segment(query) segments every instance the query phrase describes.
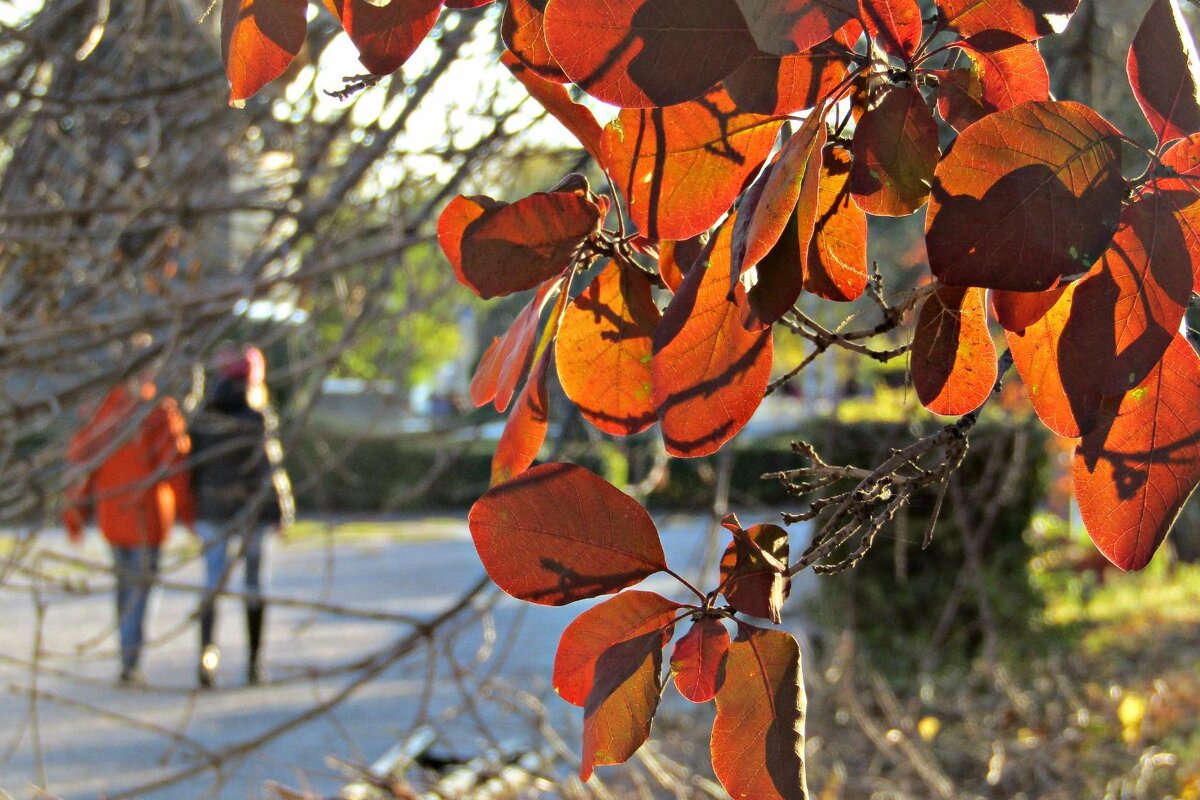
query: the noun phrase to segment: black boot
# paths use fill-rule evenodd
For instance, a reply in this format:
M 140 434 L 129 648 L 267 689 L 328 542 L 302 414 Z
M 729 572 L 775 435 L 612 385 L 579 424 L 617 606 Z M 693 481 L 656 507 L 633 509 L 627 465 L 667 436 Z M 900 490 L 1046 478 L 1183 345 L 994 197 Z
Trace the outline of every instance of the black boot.
M 262 635 L 265 611 L 265 604 L 260 601 L 249 601 L 246 605 L 246 614 L 248 641 L 247 682 L 252 685 L 260 683 L 263 679 L 259 661 L 259 655 L 262 642 Z
M 213 640 L 215 621 L 215 607 L 210 603 L 204 603 L 200 611 L 200 655 L 198 665 L 198 685 L 205 689 L 213 688 L 215 684 L 215 676 L 219 665 L 220 653 Z

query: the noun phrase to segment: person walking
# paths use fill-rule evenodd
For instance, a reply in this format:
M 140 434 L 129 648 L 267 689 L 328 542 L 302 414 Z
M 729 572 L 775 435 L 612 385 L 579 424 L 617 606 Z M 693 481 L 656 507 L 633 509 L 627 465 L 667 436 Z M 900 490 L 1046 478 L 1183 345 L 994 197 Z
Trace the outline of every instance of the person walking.
M 216 596 L 227 584 L 231 569 L 230 548 L 235 546 L 233 563 L 241 559 L 244 565 L 244 600 L 248 647 L 246 681 L 254 685 L 262 680 L 260 657 L 264 632 L 267 541 L 269 532 L 280 528 L 292 516 L 292 500 L 278 442 L 272 436 L 265 382 L 265 360 L 258 348 L 248 347 L 240 351 L 228 348 L 219 353 L 216 362 L 217 380 L 205 404 L 192 422 L 193 455 L 191 475 L 197 510 L 196 531 L 202 542 L 205 565 L 205 591 L 199 612 L 200 636 L 198 683 L 202 688 L 213 688 L 221 654 L 216 642 Z
M 144 623 L 150 593 L 158 573 L 160 550 L 177 518 L 190 528 L 195 522 L 195 508 L 186 467 L 189 444 L 182 415 L 172 398 L 155 399 L 156 390 L 152 382 L 119 384 L 108 392 L 88 421 L 75 434 L 68 444 L 67 461 L 86 475 L 67 489 L 63 523 L 72 542 L 81 543 L 88 512 L 93 511 L 98 527 L 111 548 L 115 578 L 117 620 L 120 648 L 120 681 L 123 685 L 143 682 L 139 666 L 144 637 Z

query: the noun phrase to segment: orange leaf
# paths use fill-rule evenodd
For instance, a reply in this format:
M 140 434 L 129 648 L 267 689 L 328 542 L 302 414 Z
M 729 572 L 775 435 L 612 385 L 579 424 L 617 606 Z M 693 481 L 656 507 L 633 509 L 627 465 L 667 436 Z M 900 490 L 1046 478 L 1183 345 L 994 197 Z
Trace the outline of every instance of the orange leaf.
M 708 702 L 715 696 L 722 666 L 730 645 L 730 637 L 724 625 L 715 617 L 705 616 L 693 623 L 687 633 L 675 645 L 670 662 L 676 687 L 685 698 L 696 703 Z
M 1179 335 L 1172 342 L 1159 365 L 1134 389 L 1119 398 L 1108 398 L 1100 423 L 1077 446 L 1073 472 L 1075 491 L 1084 525 L 1102 554 L 1124 571 L 1144 568 L 1163 541 L 1183 505 L 1200 480 L 1200 361 L 1191 345 Z
M 1053 33 L 1061 32 L 1078 6 L 1079 0 L 936 0 L 941 25 L 957 31 L 965 38 L 985 31 L 996 30 L 1013 34 L 1028 41 Z
M 804 52 L 829 39 L 858 14 L 857 0 L 737 0 L 759 49 L 766 53 L 781 55 Z
M 495 338 L 478 364 L 470 386 L 470 396 L 475 406 L 481 406 L 494 400 L 496 410 L 502 412 L 506 409 L 520 381 L 532 360 L 538 321 L 546 300 L 552 289 L 560 284 L 558 280 L 550 280 L 541 285 L 535 296 L 518 315 L 503 336 Z
M 1023 102 L 1049 99 L 1049 78 L 1044 61 L 1036 45 L 997 31 L 988 31 L 965 41 L 952 43 L 962 56 L 957 65 L 941 74 L 938 91 L 938 109 L 943 118 L 957 130 L 961 131 L 969 125 L 994 112 L 1011 108 Z
M 713 770 L 731 797 L 751 800 L 808 800 L 804 760 L 806 698 L 802 682 L 800 651 L 795 639 L 787 633 L 740 624 L 738 636 L 731 644 L 725 659 L 724 675 L 716 694 L 717 712 L 712 731 L 711 751 Z
M 926 219 L 926 241 L 931 271 L 946 285 L 973 286 L 1020 291 L 1038 291 L 1053 287 L 1060 279 L 1085 273 L 1103 252 L 1116 228 L 1127 187 L 1121 173 L 1120 133 L 1091 109 L 1074 102 L 1030 102 L 990 115 L 964 130 L 936 169 L 933 191 Z
M 1157 139 L 1162 142 L 1183 138 L 1200 130 L 1200 56 L 1185 20 L 1178 0 L 1154 0 L 1147 11 L 1130 47 L 1127 59 L 1127 73 L 1136 98 Z
M 758 52 L 749 58 L 722 82 L 737 108 L 745 112 L 776 116 L 792 114 L 814 107 L 844 79 L 851 62 L 845 50 L 827 42 L 803 53 L 781 56 Z
M 591 111 L 585 106 L 574 102 L 564 87 L 544 78 L 521 62 L 511 52 L 501 53 L 501 61 L 524 86 L 527 92 L 572 133 L 588 152 L 599 162 L 601 158 L 601 144 L 602 130 Z
M 468 521 L 475 547 L 488 574 L 505 592 L 519 599 L 545 605 L 562 605 L 582 599 L 613 593 L 667 568 L 655 524 L 639 503 L 584 467 L 562 463 L 549 463 L 533 467 L 513 479 L 488 490 L 471 508 Z
M 547 0 L 508 0 L 504 13 L 501 29 L 502 38 L 509 51 L 528 69 L 542 79 L 559 83 L 569 83 L 570 79 L 550 52 L 545 38 L 544 21 L 544 10 Z
M 564 630 L 558 645 L 553 671 L 553 687 L 566 702 L 584 708 L 595 682 L 597 662 L 606 650 L 615 645 L 650 634 L 662 634 L 668 631 L 682 606 L 653 592 L 630 590 L 603 601 L 583 612 Z M 659 644 L 659 650 L 665 645 L 664 641 Z
M 557 365 L 560 382 L 566 395 L 579 406 L 581 413 L 600 430 L 616 435 L 629 435 L 648 428 L 656 419 L 652 385 L 652 335 L 659 318 L 647 276 L 634 269 L 624 269 L 611 262 L 567 308 L 557 343 Z
M 622 108 L 660 107 L 684 102 L 703 95 L 756 51 L 750 33 L 734 0 L 553 0 L 546 5 L 544 27 L 549 50 L 571 80 L 595 98 Z
M 834 147 L 826 149 L 818 190 L 816 224 L 804 267 L 804 289 L 825 299 L 842 302 L 855 300 L 864 292 L 867 281 L 867 216 L 851 198 L 848 185 L 851 166 L 850 155 L 844 148 Z
M 721 524 L 733 534 L 733 540 L 727 547 L 720 563 L 721 593 L 735 609 L 748 615 L 770 619 L 777 624 L 781 621 L 782 606 L 790 592 L 791 580 L 780 568 L 786 568 L 789 552 L 789 540 L 787 532 L 775 524 L 759 524 L 743 530 L 735 515 L 728 515 Z
M 222 54 L 231 88 L 229 100 L 232 105 L 238 105 L 254 95 L 267 84 L 284 73 L 304 44 L 307 22 L 307 0 L 223 0 L 221 22 Z
M 654 335 L 654 400 L 657 407 L 667 451 L 675 456 L 692 457 L 711 454 L 744 427 L 760 404 L 771 374 L 772 352 L 771 330 L 748 330 L 749 309 L 744 290 L 739 282 L 730 297 L 730 241 L 734 218 L 723 224 L 713 245 L 708 265 L 699 263 L 692 267 L 665 312 Z
M 917 88 L 894 88 L 887 91 L 877 105 L 869 108 L 856 127 L 852 144 L 853 162 L 849 180 L 850 189 L 856 203 L 869 214 L 888 216 L 905 216 L 915 211 L 928 200 L 935 165 L 940 155 L 936 120 Z
M 394 0 L 384 7 L 364 0 L 325 0 L 326 4 L 340 20 L 343 27 L 358 50 L 362 64 L 374 75 L 384 75 L 392 73 L 405 63 L 431 30 L 436 22 L 442 7 L 442 0 Z
M 438 239 L 460 282 L 486 299 L 532 288 L 565 270 L 572 262 L 579 248 L 590 235 L 599 229 L 602 213 L 583 191 L 536 193 L 511 204 L 494 201 L 489 198 L 458 196 L 444 210 L 438 222 Z
M 1006 330 L 1020 333 L 1043 318 L 1063 294 L 1065 287 L 1047 290 L 1043 292 L 1014 292 L 1002 290 L 992 290 L 991 299 L 994 315 L 999 324 Z
M 724 89 L 715 89 L 696 101 L 650 110 L 624 110 L 605 129 L 602 140 L 603 165 L 628 199 L 630 216 L 641 232 L 652 239 L 684 240 L 707 230 L 723 215 L 741 192 L 744 184 L 768 156 L 782 121 L 739 111 Z
M 542 354 L 530 375 L 506 423 L 493 455 L 491 474 L 491 485 L 502 483 L 523 472 L 533 463 L 544 442 L 548 427 L 549 399 L 547 388 L 547 378 L 548 364 L 554 352 L 549 346 Z
M 923 21 L 920 7 L 917 0 L 859 0 L 861 18 L 865 21 L 868 33 L 879 40 L 887 52 L 899 58 L 907 60 L 914 54 L 921 40 L 923 29 Z
M 659 243 L 659 273 L 663 281 L 672 292 L 676 292 L 681 284 L 686 273 L 701 255 L 705 248 L 705 240 L 699 235 L 688 239 L 680 241 L 665 240 Z
M 984 289 L 941 287 L 926 299 L 919 315 L 912 343 L 911 358 L 911 374 L 918 397 L 924 406 L 936 414 L 958 416 L 974 411 L 989 397 L 997 376 L 996 348 L 988 329 L 984 303 Z

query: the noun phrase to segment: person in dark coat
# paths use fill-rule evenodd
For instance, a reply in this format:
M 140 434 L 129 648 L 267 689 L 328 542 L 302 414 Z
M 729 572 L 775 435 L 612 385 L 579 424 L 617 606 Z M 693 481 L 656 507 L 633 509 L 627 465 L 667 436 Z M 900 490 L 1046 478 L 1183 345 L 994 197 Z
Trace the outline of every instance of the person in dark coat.
M 203 546 L 206 582 L 200 609 L 200 654 L 197 679 L 202 688 L 213 687 L 221 653 L 216 644 L 216 596 L 227 584 L 233 563 L 244 561 L 244 592 L 248 647 L 246 675 L 249 684 L 261 681 L 260 655 L 263 641 L 267 542 L 270 534 L 290 520 L 292 507 L 289 484 L 281 466 L 282 456 L 277 440 L 272 438 L 266 410 L 265 363 L 262 352 L 250 346 L 240 352 L 226 349 L 217 358 L 217 379 L 208 399 L 194 419 L 191 431 L 193 457 L 191 475 L 196 508 L 196 529 Z

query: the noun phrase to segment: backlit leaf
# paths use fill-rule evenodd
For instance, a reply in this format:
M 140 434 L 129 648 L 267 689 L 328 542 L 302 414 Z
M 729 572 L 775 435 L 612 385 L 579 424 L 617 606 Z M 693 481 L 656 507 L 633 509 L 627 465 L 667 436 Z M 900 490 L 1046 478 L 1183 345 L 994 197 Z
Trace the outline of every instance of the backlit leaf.
M 851 166 L 850 154 L 841 147 L 826 148 L 819 186 L 816 224 L 804 268 L 804 289 L 825 299 L 842 302 L 855 300 L 864 292 L 867 281 L 867 216 L 851 198 L 848 185 Z
M 553 685 L 556 692 L 569 703 L 583 708 L 592 690 L 595 679 L 597 662 L 608 647 L 651 634 L 668 634 L 672 624 L 682 606 L 653 592 L 630 590 L 616 595 L 581 613 L 564 631 L 558 645 L 553 671 Z M 660 651 L 666 643 L 665 639 L 659 645 Z
M 829 39 L 858 13 L 857 0 L 737 0 L 756 43 L 763 52 L 778 55 L 804 52 Z
M 873 37 L 877 38 L 887 52 L 899 58 L 908 59 L 913 55 L 922 38 L 923 22 L 920 5 L 916 0 L 859 0 L 861 18 L 865 21 L 868 33 Z
M 869 214 L 888 216 L 903 216 L 913 212 L 926 202 L 939 155 L 937 124 L 921 93 L 915 88 L 894 88 L 887 91 L 882 100 L 865 113 L 856 128 L 852 145 L 853 163 L 848 184 L 856 203 Z
M 463 10 L 478 8 L 491 4 L 495 0 L 445 0 L 445 6 L 449 8 Z M 391 0 L 391 2 L 396 2 L 399 0 Z
M 325 0 L 326 4 L 339 19 L 359 53 L 360 60 L 370 73 L 377 75 L 390 74 L 404 64 L 432 29 L 442 8 L 442 0 L 393 0 L 384 7 L 364 0 Z
M 844 79 L 851 61 L 844 50 L 827 42 L 803 53 L 781 56 L 758 53 L 749 58 L 722 82 L 738 109 L 747 112 L 769 115 L 782 115 L 793 114 L 813 107 Z
M 648 278 L 636 269 L 624 269 L 611 262 L 567 308 L 557 344 L 557 369 L 564 392 L 579 408 L 584 417 L 601 430 L 617 435 L 630 435 L 649 427 L 656 419 L 652 382 L 652 336 L 659 319 Z
M 770 377 L 773 352 L 771 330 L 747 330 L 750 309 L 740 282 L 730 297 L 730 242 L 733 219 L 723 224 L 712 247 L 708 264 L 699 263 L 692 267 L 665 312 L 654 335 L 654 396 L 668 453 L 688 458 L 713 452 L 744 427 L 760 404 Z
M 473 403 L 477 407 L 493 401 L 497 411 L 504 412 L 532 360 L 539 317 L 549 294 L 560 282 L 552 279 L 540 286 L 535 296 L 517 316 L 504 335 L 493 340 L 478 365 L 470 385 L 470 396 Z
M 938 109 L 943 118 L 957 130 L 961 131 L 969 125 L 992 113 L 1011 108 L 1025 101 L 1049 100 L 1049 78 L 1044 61 L 1035 44 L 1022 41 L 1004 33 L 989 31 L 963 41 L 951 43 L 961 54 L 956 65 L 942 74 L 938 90 Z
M 755 52 L 753 40 L 735 0 L 550 0 L 546 7 L 544 27 L 548 48 L 570 79 L 595 98 L 623 108 L 645 108 L 677 104 L 702 96 Z
M 721 668 L 730 644 L 730 637 L 724 625 L 715 617 L 705 616 L 697 620 L 674 647 L 670 663 L 676 687 L 685 698 L 696 703 L 708 702 L 715 696 Z
M 1127 59 L 1127 73 L 1136 98 L 1156 137 L 1162 142 L 1185 137 L 1200 130 L 1200 56 L 1183 15 L 1179 0 L 1153 0 L 1132 42 Z
M 991 30 L 1008 32 L 1028 41 L 1062 31 L 1079 4 L 1079 0 L 935 0 L 939 13 L 939 24 L 957 31 L 964 37 Z
M 769 155 L 782 122 L 765 116 L 740 112 L 723 89 L 714 90 L 698 100 L 664 108 L 645 110 L 624 109 L 604 130 L 602 145 L 606 169 L 627 198 L 630 216 L 640 231 L 652 239 L 686 240 L 708 229 L 728 210 L 748 179 Z
M 673 292 L 677 291 L 686 273 L 705 250 L 705 237 L 698 236 L 680 241 L 665 240 L 659 243 L 659 266 L 660 276 L 667 287 Z
M 600 227 L 601 211 L 582 191 L 537 193 L 510 204 L 479 197 L 457 196 L 447 207 L 439 219 L 438 239 L 460 282 L 485 299 L 529 289 L 562 272 L 569 266 L 582 243 Z
M 931 270 L 945 285 L 974 286 L 1021 291 L 1040 291 L 1054 286 L 1060 279 L 1085 273 L 1104 251 L 1115 230 L 1126 188 L 1121 172 L 1119 132 L 1089 108 L 1073 102 L 1029 102 L 990 115 L 964 130 L 937 168 L 926 223 L 926 242 Z
M 966 414 L 978 408 L 990 395 L 997 376 L 996 348 L 989 333 L 984 305 L 984 290 L 947 287 L 939 287 L 935 293 L 928 296 L 921 309 L 914 334 L 911 353 L 911 372 L 915 389 L 922 404 L 933 413 L 956 416 Z
M 742 529 L 735 516 L 729 515 L 721 524 L 733 533 L 733 539 L 726 549 L 720 563 L 721 593 L 736 610 L 749 615 L 769 619 L 778 624 L 781 619 L 782 606 L 790 592 L 791 580 L 783 571 L 787 564 L 789 552 L 789 540 L 787 532 L 775 524 L 761 524 Z
M 569 78 L 550 52 L 545 38 L 544 23 L 544 11 L 548 0 L 507 0 L 501 28 L 502 39 L 509 51 L 532 72 L 543 79 L 559 83 L 571 82 Z
M 561 605 L 586 598 L 613 593 L 667 567 L 655 524 L 640 504 L 585 468 L 563 462 L 535 466 L 510 481 L 489 489 L 471 508 L 468 524 L 478 553 L 490 577 L 506 592 L 517 598 L 545 605 Z
M 507 52 L 501 54 L 500 60 L 524 86 L 527 92 L 572 133 L 588 152 L 599 162 L 601 158 L 601 142 L 602 130 L 591 111 L 587 107 L 573 101 L 564 87 L 541 77 L 511 53 Z
M 1100 423 L 1078 444 L 1073 471 L 1075 491 L 1084 525 L 1100 551 L 1120 569 L 1133 570 L 1144 568 L 1163 541 L 1184 503 L 1200 480 L 1200 360 L 1190 343 L 1177 335 L 1166 352 L 1160 365 L 1137 387 L 1120 398 L 1109 398 Z
M 734 798 L 746 800 L 808 800 L 804 759 L 806 700 L 802 679 L 800 651 L 795 639 L 787 633 L 740 624 L 738 636 L 730 645 L 716 697 L 717 713 L 711 736 L 711 753 L 714 772 L 727 792 Z
M 222 38 L 222 54 L 230 86 L 230 103 L 236 105 L 251 97 L 267 84 L 284 73 L 304 44 L 307 25 L 307 0 L 222 0 L 221 30 Z
M 549 418 L 549 398 L 547 388 L 547 374 L 549 361 L 553 355 L 553 348 L 547 348 L 538 360 L 517 400 L 504 428 L 493 455 L 491 474 L 491 485 L 502 483 L 526 470 L 534 461 L 545 439 Z
M 1041 320 L 1062 295 L 1065 287 L 1038 292 L 1016 292 L 997 290 L 991 291 L 991 303 L 996 320 L 1005 330 L 1019 332 Z

